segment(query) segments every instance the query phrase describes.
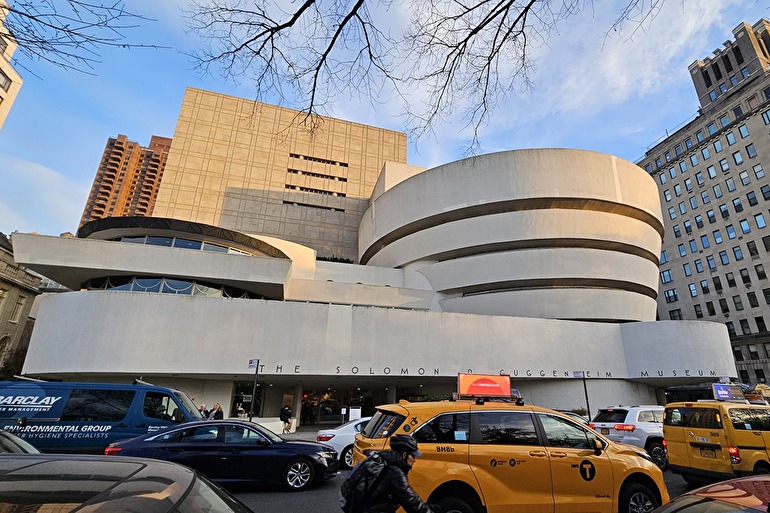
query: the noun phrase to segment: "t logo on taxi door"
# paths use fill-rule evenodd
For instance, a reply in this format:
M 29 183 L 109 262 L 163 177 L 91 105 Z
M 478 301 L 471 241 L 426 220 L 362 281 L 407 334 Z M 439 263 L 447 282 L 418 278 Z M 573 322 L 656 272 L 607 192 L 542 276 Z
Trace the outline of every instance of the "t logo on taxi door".
M 595 466 L 591 462 L 587 460 L 583 460 L 580 464 L 579 470 L 582 478 L 587 481 L 591 481 L 595 476 L 596 472 Z

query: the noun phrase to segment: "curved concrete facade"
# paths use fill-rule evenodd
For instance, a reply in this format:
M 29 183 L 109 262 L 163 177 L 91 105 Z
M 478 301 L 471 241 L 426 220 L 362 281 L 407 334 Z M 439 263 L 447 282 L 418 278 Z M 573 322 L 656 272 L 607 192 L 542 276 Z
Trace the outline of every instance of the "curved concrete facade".
M 623 321 L 655 320 L 659 256 L 663 226 L 657 190 L 652 178 L 635 165 L 612 156 L 578 150 L 546 149 L 511 151 L 471 158 L 427 170 L 400 182 L 378 194 L 363 217 L 359 230 L 359 251 L 361 263 L 416 270 L 425 275 L 435 290 L 442 295 L 438 303 L 443 311 L 554 318 Z
M 78 291 L 82 284 L 115 280 L 119 287 L 51 295 L 41 299 L 24 372 L 33 376 L 72 380 L 124 380 L 137 377 L 182 389 L 199 402 L 235 406 L 255 375 L 246 367 L 249 359 L 260 358 L 259 378 L 265 386 L 262 416 L 273 417 L 287 400 L 299 411 L 304 392 L 347 390 L 370 406 L 403 398 L 445 397 L 455 389 L 458 372 L 507 373 L 529 402 L 557 408 L 587 407 L 586 389 L 593 409 L 610 404 L 661 403 L 665 386 L 698 383 L 736 374 L 725 325 L 706 322 L 654 322 L 661 223 L 657 192 L 651 178 L 634 165 L 610 156 L 575 150 L 525 150 L 484 156 L 427 170 L 399 168 L 379 184 L 359 228 L 360 253 L 367 266 L 315 260 L 312 248 L 254 234 L 241 234 L 278 251 L 279 257 L 176 248 L 176 238 L 167 247 L 123 241 L 113 225 L 109 239 L 97 230 L 80 239 L 14 233 L 15 260 Z M 193 226 L 195 233 L 184 233 L 184 224 L 178 226 L 164 235 L 216 244 L 216 227 Z M 185 294 L 138 292 L 130 286 L 193 281 Z M 215 291 L 218 284 L 249 292 L 241 298 L 208 296 L 194 288 L 198 282 Z M 141 235 L 129 221 L 133 242 Z

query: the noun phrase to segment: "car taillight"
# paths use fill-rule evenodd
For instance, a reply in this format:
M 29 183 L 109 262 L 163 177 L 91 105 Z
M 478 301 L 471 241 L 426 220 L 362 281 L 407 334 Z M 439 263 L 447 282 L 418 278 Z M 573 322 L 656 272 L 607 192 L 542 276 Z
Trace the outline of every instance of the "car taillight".
M 109 446 L 105 448 L 104 454 L 107 455 L 115 455 L 119 454 L 122 450 L 123 449 L 119 447 L 115 447 Z
M 667 449 L 667 442 L 664 438 L 664 440 L 662 440 L 662 445 L 665 446 L 663 447 Z
M 739 447 L 732 446 L 728 446 L 728 453 L 730 456 L 731 464 L 736 464 L 741 463 L 742 459 L 740 456 L 740 452 L 738 448 Z
M 336 435 L 330 434 L 321 434 L 317 435 L 317 441 L 321 442 L 325 442 L 330 440 Z
M 589 427 L 592 429 L 595 429 L 595 424 L 593 423 L 589 423 Z
M 635 429 L 635 425 L 631 424 L 616 424 L 613 428 L 617 431 L 622 431 L 633 432 Z

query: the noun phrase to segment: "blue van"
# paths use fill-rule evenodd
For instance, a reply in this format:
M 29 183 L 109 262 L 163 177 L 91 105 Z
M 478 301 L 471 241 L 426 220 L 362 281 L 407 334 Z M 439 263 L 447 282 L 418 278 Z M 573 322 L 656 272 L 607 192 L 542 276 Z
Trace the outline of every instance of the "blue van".
M 102 453 L 105 447 L 112 442 L 154 432 L 176 423 L 201 419 L 200 413 L 187 395 L 180 391 L 139 382 L 124 384 L 61 382 L 14 381 L 0 383 L 0 428 L 14 434 L 27 441 L 43 452 L 74 453 Z

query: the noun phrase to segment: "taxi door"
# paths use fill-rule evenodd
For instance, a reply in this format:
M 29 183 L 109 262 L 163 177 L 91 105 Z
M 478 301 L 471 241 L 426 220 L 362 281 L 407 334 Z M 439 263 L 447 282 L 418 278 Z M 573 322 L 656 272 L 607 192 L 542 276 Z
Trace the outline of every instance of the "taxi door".
M 538 413 L 537 417 L 542 425 L 546 440 L 546 446 L 553 483 L 554 513 L 611 513 L 615 494 L 612 464 L 605 452 L 597 455 L 594 448 L 595 435 L 588 430 L 562 417 L 546 413 Z
M 767 444 L 770 439 L 770 409 L 746 405 L 742 406 L 732 406 L 723 408 L 724 415 L 723 422 L 728 446 L 734 446 L 739 449 L 740 463 L 732 464 L 733 472 L 753 473 L 756 463 L 765 464 L 768 460 Z
M 462 411 L 442 413 L 425 423 L 411 434 L 417 440 L 422 457 L 417 459 L 409 475 L 409 482 L 413 489 L 423 498 L 429 497 L 433 491 L 450 478 L 462 481 L 477 489 L 478 485 L 469 468 L 468 459 L 470 436 L 470 412 Z
M 728 451 L 728 442 L 726 438 L 726 433 L 723 423 L 730 422 L 728 418 L 723 418 L 719 405 L 712 405 L 702 406 L 697 405 L 690 407 L 679 408 L 685 418 L 685 425 L 684 434 L 689 463 L 689 467 L 712 473 L 722 474 L 725 478 L 733 472 Z
M 546 448 L 541 444 L 535 424 L 534 414 L 530 411 L 485 411 L 474 408 L 471 418 L 471 443 L 469 447 L 469 463 L 482 491 L 487 513 L 554 513 L 551 471 Z

